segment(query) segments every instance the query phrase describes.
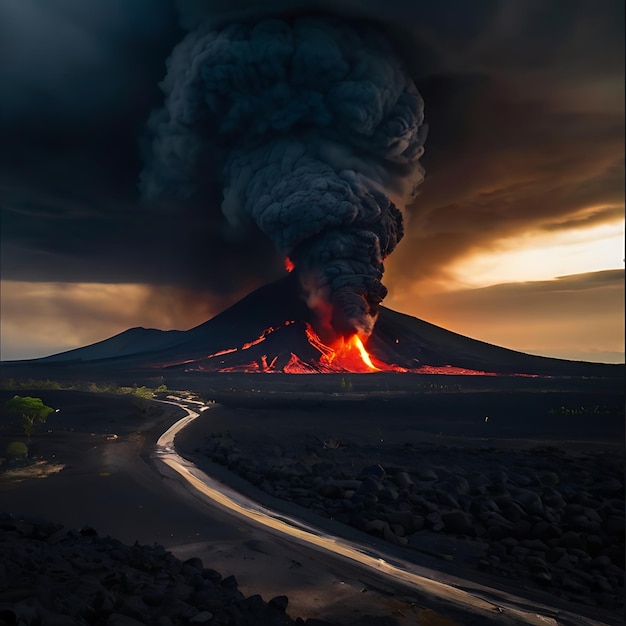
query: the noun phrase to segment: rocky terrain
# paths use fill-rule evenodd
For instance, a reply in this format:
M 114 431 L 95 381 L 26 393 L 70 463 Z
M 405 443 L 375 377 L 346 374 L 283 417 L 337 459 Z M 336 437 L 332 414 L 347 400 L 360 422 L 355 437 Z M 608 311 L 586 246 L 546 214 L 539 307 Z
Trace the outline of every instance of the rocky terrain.
M 462 540 L 473 567 L 513 580 L 520 587 L 540 589 L 568 602 L 583 603 L 619 613 L 623 608 L 624 574 L 624 457 L 620 452 L 567 452 L 556 446 L 525 449 L 500 449 L 483 445 L 477 447 L 406 443 L 368 445 L 309 437 L 301 450 L 293 451 L 278 445 L 261 447 L 261 441 L 236 440 L 230 434 L 213 433 L 195 450 L 239 475 L 268 494 L 286 500 L 397 545 L 450 559 L 444 538 Z
M 278 596 L 265 603 L 259 595 L 244 597 L 234 576 L 224 578 L 215 570 L 204 567 L 201 559 L 193 558 L 181 562 L 159 545 L 125 545 L 113 538 L 100 536 L 92 527 L 70 530 L 54 523 L 12 518 L 4 514 L 0 518 L 0 625 L 45 626 L 100 625 L 104 626 L 247 625 L 285 625 L 331 626 L 330 622 L 314 619 L 293 619 L 287 615 L 288 597 Z M 368 619 L 367 624 L 394 625 L 393 619 Z

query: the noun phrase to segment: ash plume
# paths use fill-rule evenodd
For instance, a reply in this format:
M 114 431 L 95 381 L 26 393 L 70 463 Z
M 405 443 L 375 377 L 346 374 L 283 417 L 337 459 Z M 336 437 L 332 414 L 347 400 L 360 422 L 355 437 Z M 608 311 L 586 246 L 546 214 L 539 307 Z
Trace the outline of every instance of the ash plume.
M 293 260 L 309 304 L 330 333 L 370 335 L 387 288 L 382 285 L 383 262 L 403 236 L 402 205 L 411 197 L 424 176 L 419 162 L 427 129 L 423 122 L 423 101 L 384 34 L 370 23 L 315 16 L 263 20 L 194 30 L 174 49 L 162 87 L 166 95 L 166 105 L 149 120 L 154 139 L 141 183 L 145 196 L 156 197 L 172 194 L 191 198 L 201 185 L 218 183 L 223 191 L 222 211 L 232 230 L 244 229 L 252 220 L 282 254 Z

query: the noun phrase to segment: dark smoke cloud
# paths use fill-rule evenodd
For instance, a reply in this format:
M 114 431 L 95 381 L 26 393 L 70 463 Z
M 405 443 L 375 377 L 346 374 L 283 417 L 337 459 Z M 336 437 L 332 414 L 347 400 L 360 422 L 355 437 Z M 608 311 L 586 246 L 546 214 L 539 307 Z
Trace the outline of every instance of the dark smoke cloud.
M 228 25 L 219 29 L 200 28 L 187 36 L 175 49 L 168 63 L 168 73 L 162 85 L 167 97 L 165 108 L 154 115 L 150 123 L 154 135 L 151 157 L 142 176 L 142 189 L 149 199 L 173 194 L 193 198 L 201 181 L 210 181 L 216 172 L 223 187 L 222 210 L 231 228 L 238 229 L 252 220 L 295 265 L 311 302 L 331 304 L 330 324 L 337 334 L 370 333 L 386 290 L 381 282 L 384 258 L 391 253 L 403 235 L 402 214 L 396 205 L 412 197 L 424 174 L 419 162 L 424 142 L 423 101 L 385 36 L 369 24 L 344 22 L 330 17 L 300 17 Z

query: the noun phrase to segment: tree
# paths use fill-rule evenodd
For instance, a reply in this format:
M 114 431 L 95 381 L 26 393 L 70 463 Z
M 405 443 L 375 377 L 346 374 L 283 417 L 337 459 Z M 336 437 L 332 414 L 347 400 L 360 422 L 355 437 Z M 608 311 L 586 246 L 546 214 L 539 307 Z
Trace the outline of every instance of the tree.
M 49 414 L 56 410 L 45 405 L 41 399 L 27 396 L 23 397 L 16 395 L 6 403 L 9 411 L 22 415 L 22 427 L 25 434 L 29 439 L 34 428 L 35 422 L 45 423 Z

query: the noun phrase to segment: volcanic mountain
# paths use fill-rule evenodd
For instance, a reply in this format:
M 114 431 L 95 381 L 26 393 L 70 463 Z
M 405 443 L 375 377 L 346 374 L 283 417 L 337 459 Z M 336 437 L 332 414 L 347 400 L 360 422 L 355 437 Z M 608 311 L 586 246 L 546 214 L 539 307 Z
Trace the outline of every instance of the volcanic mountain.
M 570 361 L 530 355 L 495 346 L 454 333 L 421 320 L 383 307 L 373 332 L 363 347 L 355 336 L 326 346 L 315 332 L 315 318 L 302 299 L 297 277 L 292 273 L 283 279 L 258 289 L 210 320 L 188 331 L 161 331 L 153 329 L 133 328 L 111 338 L 88 346 L 40 359 L 3 364 L 3 375 L 19 376 L 20 365 L 38 368 L 50 375 L 49 369 L 79 369 L 84 373 L 128 370 L 171 374 L 193 372 L 262 372 L 298 374 L 345 372 L 405 372 L 431 374 L 452 374 L 615 377 L 623 376 L 624 366 Z

